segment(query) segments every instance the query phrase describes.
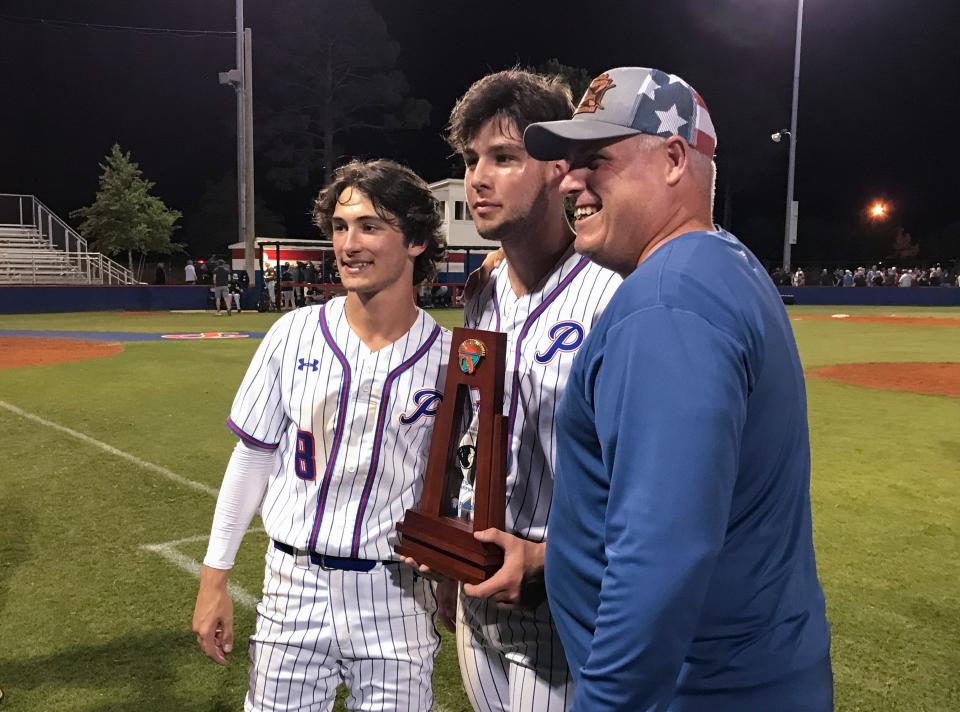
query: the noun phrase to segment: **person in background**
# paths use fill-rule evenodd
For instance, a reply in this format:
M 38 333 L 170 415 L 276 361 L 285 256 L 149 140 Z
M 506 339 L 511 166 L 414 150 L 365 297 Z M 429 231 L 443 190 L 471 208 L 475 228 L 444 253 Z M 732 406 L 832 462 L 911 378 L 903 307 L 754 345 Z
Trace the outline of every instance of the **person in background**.
M 165 285 L 166 281 L 165 271 L 163 263 L 158 263 L 156 268 L 155 275 L 155 285 Z
M 239 279 L 235 273 L 231 273 L 229 284 L 229 297 L 232 303 L 232 306 L 236 309 L 238 313 L 242 312 L 241 304 L 242 288 Z
M 186 264 L 184 272 L 185 274 L 185 283 L 188 285 L 195 285 L 197 281 L 197 276 L 196 269 L 194 265 L 192 260 L 188 260 Z
M 277 272 L 275 268 L 271 266 L 268 266 L 264 273 L 263 278 L 268 297 L 268 308 L 271 310 L 277 308 L 276 293 Z
M 299 285 L 303 280 L 302 262 L 295 262 L 290 268 L 291 279 L 294 284 L 294 298 L 295 306 L 303 306 L 303 288 Z
M 219 260 L 216 265 L 213 271 L 213 283 L 214 303 L 217 315 L 222 314 L 220 305 L 222 300 L 223 307 L 226 311 L 229 317 L 232 313 L 228 294 L 230 278 L 231 278 L 230 271 L 223 260 Z
M 284 263 L 280 276 L 281 302 L 280 310 L 296 308 L 293 285 L 294 279 L 289 263 Z

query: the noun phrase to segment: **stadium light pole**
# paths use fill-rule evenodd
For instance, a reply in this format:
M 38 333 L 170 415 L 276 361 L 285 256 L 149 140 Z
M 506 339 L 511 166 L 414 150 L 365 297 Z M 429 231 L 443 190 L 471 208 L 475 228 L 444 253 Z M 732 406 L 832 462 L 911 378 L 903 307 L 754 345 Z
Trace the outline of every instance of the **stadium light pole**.
M 796 217 L 794 207 L 795 161 L 797 137 L 798 94 L 799 86 L 803 6 L 803 0 L 798 0 L 794 62 L 791 119 L 789 131 L 789 149 L 786 206 L 783 258 L 783 270 L 789 273 L 791 266 L 791 251 L 796 229 Z M 778 133 L 785 134 L 786 130 Z
M 252 115 L 252 76 L 251 31 L 244 28 L 244 9 L 243 0 L 236 0 L 235 27 L 236 67 L 226 72 L 220 72 L 219 79 L 221 84 L 233 86 L 237 97 L 237 168 L 238 224 L 239 241 L 245 244 L 245 266 L 250 286 L 255 282 L 255 244 Z

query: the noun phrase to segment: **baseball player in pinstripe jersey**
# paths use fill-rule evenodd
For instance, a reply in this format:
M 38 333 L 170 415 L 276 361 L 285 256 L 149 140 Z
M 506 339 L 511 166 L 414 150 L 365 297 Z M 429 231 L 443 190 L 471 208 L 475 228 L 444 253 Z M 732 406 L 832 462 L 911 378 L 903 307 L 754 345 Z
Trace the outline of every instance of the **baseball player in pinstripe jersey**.
M 440 400 L 451 336 L 415 305 L 413 285 L 427 277 L 444 251 L 437 205 L 425 183 L 405 167 L 384 160 L 343 166 L 317 200 L 314 218 L 331 239 L 347 296 L 288 313 L 275 323 L 261 343 L 233 402 L 228 425 L 240 438 L 226 470 L 202 572 L 193 626 L 203 652 L 221 665 L 232 648 L 232 607 L 225 583 L 240 542 L 258 505 L 269 539 L 262 601 L 258 605 L 256 630 L 250 641 L 251 666 L 245 710 L 330 710 L 340 681 L 348 685 L 350 710 L 429 710 L 432 705 L 431 675 L 439 640 L 433 621 L 436 601 L 431 583 L 394 559 L 395 522 L 418 501 L 435 412 Z
M 573 701 L 571 677 L 544 597 L 529 594 L 541 587 L 555 460 L 554 412 L 573 359 L 588 332 L 622 279 L 573 252 L 574 235 L 566 218 L 558 187 L 567 167 L 561 162 L 538 162 L 527 155 L 521 138 L 527 125 L 549 116 L 565 120 L 574 112 L 569 89 L 562 80 L 510 69 L 476 81 L 452 110 L 447 141 L 464 157 L 466 196 L 477 230 L 485 238 L 499 241 L 505 257 L 465 307 L 465 326 L 507 332 L 508 344 L 505 404 L 510 429 L 507 486 L 507 531 L 487 530 L 475 536 L 503 547 L 505 556 L 503 568 L 482 585 L 462 585 L 457 616 L 458 653 L 464 685 L 475 709 L 484 712 L 561 712 Z M 470 502 L 469 483 L 461 494 L 461 502 Z M 438 594 L 446 598 L 450 585 L 442 582 Z

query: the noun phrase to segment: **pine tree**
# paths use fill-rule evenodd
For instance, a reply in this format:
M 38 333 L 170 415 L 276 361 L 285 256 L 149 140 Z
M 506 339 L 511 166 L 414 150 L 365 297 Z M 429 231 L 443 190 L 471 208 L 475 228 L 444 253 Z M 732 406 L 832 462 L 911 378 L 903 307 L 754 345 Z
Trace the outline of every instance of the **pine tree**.
M 592 81 L 593 76 L 586 69 L 564 64 L 556 58 L 551 58 L 535 67 L 533 71 L 548 75 L 559 75 L 565 79 L 570 87 L 574 104 L 578 103 Z
M 273 11 L 275 47 L 264 56 L 264 92 L 272 105 L 283 108 L 267 113 L 258 134 L 258 146 L 262 146 L 269 167 L 266 176 L 277 187 L 284 190 L 310 184 L 314 172 L 322 171 L 324 185 L 331 180 L 344 135 L 361 130 L 381 132 L 421 128 L 429 123 L 430 102 L 411 97 L 405 75 L 395 67 L 401 47 L 388 34 L 386 23 L 369 0 L 357 0 L 347 3 L 336 0 L 283 0 Z
M 103 170 L 94 204 L 71 212 L 71 217 L 80 217 L 79 231 L 99 251 L 111 256 L 126 252 L 129 268 L 133 273 L 133 252 L 139 252 L 142 256 L 148 253 L 166 254 L 182 251 L 183 246 L 171 239 L 182 212 L 167 207 L 161 199 L 151 194 L 154 183 L 144 178 L 138 164 L 132 162 L 129 152 L 124 153 L 118 144 L 114 144 L 104 163 L 99 165 Z

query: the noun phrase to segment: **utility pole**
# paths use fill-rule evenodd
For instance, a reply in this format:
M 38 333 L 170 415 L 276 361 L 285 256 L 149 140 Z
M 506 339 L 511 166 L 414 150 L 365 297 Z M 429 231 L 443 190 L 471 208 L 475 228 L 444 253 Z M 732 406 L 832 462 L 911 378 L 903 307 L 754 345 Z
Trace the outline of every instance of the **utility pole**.
M 244 94 L 244 147 L 245 151 L 244 170 L 244 180 L 245 205 L 243 226 L 247 272 L 250 286 L 255 286 L 256 253 L 255 244 L 256 237 L 255 230 L 254 170 L 252 95 L 252 34 L 250 28 L 245 28 L 244 33 L 244 71 L 243 76 Z
M 798 217 L 797 205 L 794 199 L 795 167 L 795 160 L 797 137 L 798 96 L 800 67 L 803 0 L 798 0 L 798 6 L 796 30 L 791 119 L 789 134 L 789 152 L 785 226 L 783 256 L 783 270 L 789 272 L 791 268 L 791 250 L 796 238 L 796 233 Z
M 255 282 L 255 235 L 252 118 L 252 77 L 251 30 L 244 29 L 243 0 L 236 0 L 235 25 L 236 49 L 236 68 L 219 73 L 220 84 L 234 86 L 237 99 L 237 180 L 238 202 L 238 227 L 239 241 L 245 244 L 245 266 L 251 287 Z

